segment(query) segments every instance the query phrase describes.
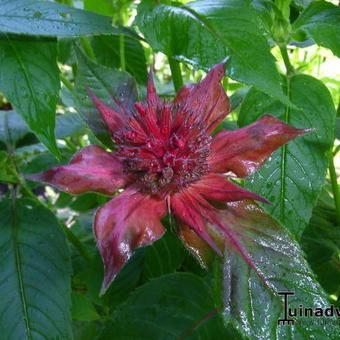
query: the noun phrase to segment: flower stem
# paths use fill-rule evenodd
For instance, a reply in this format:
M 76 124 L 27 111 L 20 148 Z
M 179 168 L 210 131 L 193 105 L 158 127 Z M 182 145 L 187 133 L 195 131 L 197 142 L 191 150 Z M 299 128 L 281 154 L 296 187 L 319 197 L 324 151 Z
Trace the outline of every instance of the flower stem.
M 287 76 L 291 76 L 291 75 L 295 74 L 295 70 L 291 63 L 290 62 L 287 50 L 287 48 L 284 44 L 283 46 L 280 46 L 280 51 L 285 65 L 286 69 Z
M 328 156 L 329 162 L 329 171 L 331 182 L 333 194 L 335 205 L 337 219 L 337 223 L 340 227 L 340 195 L 339 188 L 337 180 L 336 170 L 335 168 L 334 161 L 332 153 L 329 153 L 329 158 Z
M 183 80 L 181 72 L 180 63 L 176 60 L 170 57 L 168 57 L 169 64 L 172 76 L 174 86 L 176 93 L 183 85 Z

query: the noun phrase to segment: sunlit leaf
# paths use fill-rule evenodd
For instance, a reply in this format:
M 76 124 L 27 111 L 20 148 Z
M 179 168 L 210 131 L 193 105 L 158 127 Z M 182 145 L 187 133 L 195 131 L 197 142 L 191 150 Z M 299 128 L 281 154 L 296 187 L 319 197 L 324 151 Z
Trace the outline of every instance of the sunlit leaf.
M 0 89 L 5 95 L 30 128 L 47 148 L 50 152 L 59 158 L 59 153 L 55 139 L 55 113 L 58 94 L 60 88 L 59 73 L 56 61 L 57 50 L 55 41 L 19 40 L 6 39 L 0 41 Z
M 333 142 L 333 137 L 335 113 L 334 105 L 327 89 L 321 82 L 314 78 L 304 75 L 297 75 L 292 77 L 288 85 L 289 98 L 299 109 L 290 109 L 255 89 L 249 91 L 242 105 L 239 118 L 239 125 L 244 126 L 256 120 L 264 114 L 270 114 L 297 128 L 313 128 L 317 130 L 290 142 L 275 152 L 259 171 L 249 178 L 246 184 L 247 188 L 256 192 L 270 201 L 273 205 L 265 205 L 264 208 L 283 223 L 296 237 L 300 237 L 311 216 L 312 211 L 324 180 L 327 164 L 327 159 L 325 154 L 330 148 Z

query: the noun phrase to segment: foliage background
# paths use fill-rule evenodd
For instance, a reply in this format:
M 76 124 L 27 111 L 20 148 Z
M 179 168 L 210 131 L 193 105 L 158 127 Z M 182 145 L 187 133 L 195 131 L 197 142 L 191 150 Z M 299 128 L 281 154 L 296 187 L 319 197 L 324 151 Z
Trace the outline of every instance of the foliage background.
M 337 338 L 339 326 L 305 326 L 282 328 L 276 327 L 276 320 L 282 313 L 282 305 L 249 295 L 246 288 L 239 290 L 229 314 L 223 303 L 226 292 L 218 258 L 214 259 L 208 271 L 202 268 L 183 246 L 176 236 L 174 223 L 170 216 L 163 221 L 169 230 L 162 239 L 136 252 L 104 296 L 98 296 L 103 274 L 102 265 L 92 233 L 92 221 L 95 209 L 109 198 L 95 193 L 73 196 L 25 179 L 25 175 L 38 172 L 67 162 L 79 148 L 93 143 L 112 148 L 112 143 L 85 92 L 86 87 L 93 88 L 104 101 L 117 92 L 118 81 L 125 70 L 137 80 L 141 99 L 144 95 L 148 68 L 153 68 L 159 93 L 170 100 L 182 84 L 199 81 L 210 67 L 229 56 L 223 85 L 231 99 L 234 110 L 222 124 L 222 128 L 233 129 L 249 124 L 268 112 L 297 127 L 313 127 L 318 130 L 304 139 L 293 141 L 276 152 L 262 169 L 242 184 L 273 202 L 263 208 L 282 223 L 299 243 L 312 270 L 311 279 L 315 296 L 327 297 L 328 303 L 340 307 L 340 270 L 339 245 L 340 199 L 336 170 L 339 166 L 339 99 L 340 11 L 336 1 L 283 0 L 163 1 L 86 0 L 71 1 L 0 0 L 0 316 L 0 328 L 3 339 L 196 339 L 235 338 L 268 339 Z M 288 273 L 287 282 L 281 281 L 285 288 L 303 286 L 303 280 Z M 239 276 L 249 281 L 254 295 L 262 293 L 245 270 Z M 280 276 L 279 257 L 271 256 L 271 270 Z M 295 303 L 312 301 L 303 296 Z

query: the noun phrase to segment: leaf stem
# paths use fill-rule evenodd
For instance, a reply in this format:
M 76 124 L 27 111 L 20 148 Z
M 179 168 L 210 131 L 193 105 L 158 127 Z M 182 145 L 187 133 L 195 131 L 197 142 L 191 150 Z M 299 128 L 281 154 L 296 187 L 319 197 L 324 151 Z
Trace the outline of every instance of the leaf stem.
M 96 57 L 89 40 L 87 37 L 83 36 L 84 37 L 80 37 L 80 41 L 81 45 L 86 53 L 88 57 L 94 61 L 96 61 Z
M 180 63 L 176 60 L 170 57 L 168 57 L 168 60 L 172 76 L 172 78 L 174 86 L 176 93 L 183 85 L 183 80 L 181 72 Z
M 287 76 L 291 76 L 291 75 L 295 74 L 295 70 L 291 63 L 290 62 L 288 54 L 286 45 L 283 45 L 279 47 L 286 69 Z
M 337 180 L 336 170 L 335 168 L 334 161 L 332 153 L 329 153 L 329 158 L 328 156 L 329 162 L 329 171 L 331 182 L 333 194 L 335 205 L 337 219 L 337 223 L 340 227 L 340 195 L 339 188 Z

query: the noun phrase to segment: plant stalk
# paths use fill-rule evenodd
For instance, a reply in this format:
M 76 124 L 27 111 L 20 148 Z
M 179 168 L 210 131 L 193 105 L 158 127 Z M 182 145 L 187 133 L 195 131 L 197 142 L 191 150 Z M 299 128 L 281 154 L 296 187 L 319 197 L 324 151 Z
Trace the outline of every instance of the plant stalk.
M 170 57 L 168 57 L 168 60 L 172 76 L 172 78 L 174 86 L 176 93 L 183 85 L 183 80 L 181 72 L 180 63 L 176 60 Z
M 290 62 L 286 46 L 280 46 L 280 51 L 285 65 L 286 69 L 287 76 L 291 76 L 291 75 L 295 74 L 295 70 L 291 63 Z

